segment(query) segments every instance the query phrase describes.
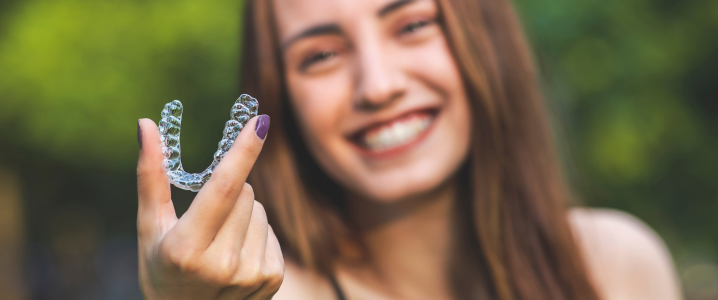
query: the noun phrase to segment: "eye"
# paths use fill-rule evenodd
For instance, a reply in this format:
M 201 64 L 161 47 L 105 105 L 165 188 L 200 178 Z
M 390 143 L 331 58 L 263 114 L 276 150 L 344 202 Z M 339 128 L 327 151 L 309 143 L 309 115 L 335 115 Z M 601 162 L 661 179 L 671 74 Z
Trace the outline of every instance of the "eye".
M 314 64 L 323 61 L 328 60 L 332 58 L 337 54 L 335 51 L 331 50 L 324 50 L 324 51 L 316 53 L 313 54 L 308 56 L 305 60 L 303 60 L 299 68 L 303 70 Z
M 430 24 L 432 22 L 420 20 L 418 20 L 409 23 L 400 30 L 400 34 L 413 33 Z

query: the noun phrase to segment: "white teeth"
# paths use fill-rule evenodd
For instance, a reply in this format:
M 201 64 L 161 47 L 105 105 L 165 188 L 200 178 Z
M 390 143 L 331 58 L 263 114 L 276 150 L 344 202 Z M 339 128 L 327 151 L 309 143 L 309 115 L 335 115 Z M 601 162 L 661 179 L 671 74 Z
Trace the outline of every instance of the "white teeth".
M 431 123 L 431 118 L 428 116 L 423 116 L 421 117 L 414 117 L 404 121 L 399 121 L 395 122 L 389 126 L 384 127 L 377 131 L 373 131 L 364 135 L 363 140 L 365 146 L 371 150 L 375 151 L 379 151 L 396 147 L 406 143 L 414 139 L 420 134 L 428 128 Z

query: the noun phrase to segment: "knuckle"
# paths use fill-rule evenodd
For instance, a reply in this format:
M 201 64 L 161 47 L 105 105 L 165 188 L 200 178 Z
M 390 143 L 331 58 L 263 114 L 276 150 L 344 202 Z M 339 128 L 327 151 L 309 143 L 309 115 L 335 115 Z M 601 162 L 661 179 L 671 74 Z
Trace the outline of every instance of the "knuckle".
M 232 279 L 234 278 L 237 271 L 237 267 L 230 264 L 223 264 L 214 269 L 214 281 L 220 283 L 224 285 L 228 285 L 232 283 Z
M 171 265 L 181 268 L 187 264 L 187 261 L 190 261 L 187 257 L 184 252 L 171 249 L 170 250 L 166 250 L 161 252 L 162 255 L 165 260 L 166 261 Z
M 201 260 L 195 259 L 190 265 L 184 265 L 181 269 L 183 273 L 186 273 L 200 279 L 205 282 L 211 283 L 218 286 L 231 286 L 238 270 L 237 264 L 232 262 L 230 257 L 223 258 L 221 255 L 219 256 L 212 255 L 207 257 L 205 252 L 205 258 L 210 258 L 207 260 Z
M 170 265 L 178 268 L 184 271 L 190 271 L 188 272 L 196 271 L 198 268 L 197 260 L 193 250 L 184 248 L 179 245 L 164 241 L 160 245 L 159 251 L 160 255 L 164 262 Z
M 245 269 L 237 278 L 234 284 L 240 287 L 250 289 L 256 289 L 262 286 L 263 281 L 263 277 L 260 270 L 248 270 Z
M 146 177 L 146 176 L 148 172 L 148 168 L 142 164 L 138 164 L 136 171 L 137 178 L 140 179 Z
M 284 275 L 283 268 L 276 268 L 268 267 L 262 275 L 261 280 L 260 292 L 257 292 L 263 295 L 272 295 L 278 291 L 284 279 Z
M 241 192 L 243 196 L 244 195 L 248 196 L 250 198 L 254 199 L 254 195 L 255 195 L 253 187 L 248 183 L 245 182 Z
M 284 264 L 277 260 L 273 262 L 267 261 L 264 263 L 244 263 L 241 267 L 241 271 L 235 278 L 233 285 L 246 289 L 250 289 L 255 290 L 260 289 L 264 292 L 274 293 L 279 289 L 284 279 Z
M 265 284 L 269 287 L 279 287 L 283 281 L 284 277 L 284 270 L 283 266 L 279 267 L 275 266 L 269 267 L 267 271 L 264 275 L 264 280 Z
M 161 169 L 153 167 L 148 164 L 144 163 L 140 163 L 137 167 L 136 172 L 137 178 L 141 183 L 141 179 L 154 175 L 164 172 Z
M 253 218 L 256 214 L 256 217 L 258 217 L 262 220 L 266 222 L 267 218 L 267 214 L 265 209 L 264 207 L 259 201 L 255 200 L 254 199 L 253 214 Z
M 226 174 L 221 174 L 225 176 L 218 176 L 216 183 L 216 188 L 219 194 L 227 198 L 233 198 L 240 193 L 240 186 L 237 185 L 235 180 L 234 175 Z
M 254 204 L 253 208 L 256 213 L 262 214 L 266 214 L 266 211 L 262 203 L 256 200 L 254 200 Z
M 275 292 L 280 288 L 282 283 L 283 283 L 284 275 L 280 274 L 281 275 L 277 275 L 273 276 L 267 280 L 266 285 L 269 290 L 271 290 L 271 292 Z

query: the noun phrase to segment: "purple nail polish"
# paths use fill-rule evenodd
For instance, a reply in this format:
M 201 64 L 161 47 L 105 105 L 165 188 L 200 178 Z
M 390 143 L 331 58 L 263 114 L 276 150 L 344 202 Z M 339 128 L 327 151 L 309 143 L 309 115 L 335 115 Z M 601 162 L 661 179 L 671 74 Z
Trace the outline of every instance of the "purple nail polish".
M 270 125 L 270 118 L 269 116 L 265 114 L 266 115 L 260 115 L 257 120 L 255 127 L 255 132 L 257 136 L 261 139 L 265 139 L 266 136 Z
M 137 138 L 140 150 L 142 149 L 142 132 L 140 124 L 140 122 L 138 119 L 137 128 Z

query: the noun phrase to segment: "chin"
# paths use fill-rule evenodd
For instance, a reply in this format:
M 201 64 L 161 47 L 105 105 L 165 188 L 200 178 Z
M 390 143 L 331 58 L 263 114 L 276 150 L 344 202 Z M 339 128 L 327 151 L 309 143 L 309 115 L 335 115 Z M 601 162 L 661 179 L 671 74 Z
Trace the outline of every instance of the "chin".
M 418 178 L 414 177 L 409 180 L 404 180 L 387 185 L 387 181 L 371 181 L 363 191 L 368 193 L 366 197 L 378 202 L 389 203 L 394 203 L 404 201 L 410 201 L 411 199 L 420 198 L 424 195 L 428 194 L 442 186 L 451 176 L 432 176 L 426 173 L 425 176 Z

